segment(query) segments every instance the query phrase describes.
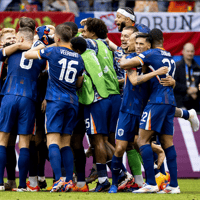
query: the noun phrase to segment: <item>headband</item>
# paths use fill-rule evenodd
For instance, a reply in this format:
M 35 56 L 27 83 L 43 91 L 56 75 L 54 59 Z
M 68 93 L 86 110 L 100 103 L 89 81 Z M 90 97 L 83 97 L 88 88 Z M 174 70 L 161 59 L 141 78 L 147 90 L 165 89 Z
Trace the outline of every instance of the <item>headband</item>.
M 120 8 L 116 11 L 118 12 L 127 17 L 128 17 L 133 21 L 135 21 L 135 15 L 129 13 L 123 9 Z

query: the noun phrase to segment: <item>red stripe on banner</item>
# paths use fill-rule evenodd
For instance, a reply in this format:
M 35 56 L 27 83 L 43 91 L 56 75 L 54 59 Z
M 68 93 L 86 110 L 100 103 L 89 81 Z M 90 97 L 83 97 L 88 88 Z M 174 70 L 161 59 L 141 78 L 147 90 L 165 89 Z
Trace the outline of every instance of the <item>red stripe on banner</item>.
M 200 32 L 187 32 L 185 33 L 164 33 L 164 48 L 168 51 L 173 55 L 182 55 L 182 51 L 183 47 L 184 44 L 189 42 L 195 45 L 195 55 L 200 55 L 200 45 L 199 47 L 200 41 Z M 120 36 L 121 38 L 121 33 L 108 33 L 108 38 L 117 45 L 119 46 L 121 45 Z

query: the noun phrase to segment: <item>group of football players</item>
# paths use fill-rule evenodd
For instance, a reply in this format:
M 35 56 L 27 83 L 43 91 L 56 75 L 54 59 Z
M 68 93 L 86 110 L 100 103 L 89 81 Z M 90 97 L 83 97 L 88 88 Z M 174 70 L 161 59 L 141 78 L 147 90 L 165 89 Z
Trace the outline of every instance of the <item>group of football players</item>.
M 1 42 L 0 59 L 1 72 L 0 145 L 0 190 L 27 191 L 38 191 L 46 186 L 44 171 L 45 160 L 49 159 L 54 175 L 54 182 L 50 192 L 65 192 L 69 191 L 80 192 L 89 192 L 88 184 L 98 178 L 97 186 L 91 191 L 115 193 L 119 191 L 129 191 L 135 193 L 180 193 L 177 178 L 176 152 L 173 143 L 173 117 L 181 117 L 190 121 L 193 131 L 197 131 L 199 127 L 199 121 L 194 109 L 188 111 L 177 108 L 173 92 L 175 81 L 173 77 L 176 66 L 171 54 L 163 49 L 163 35 L 161 30 L 157 29 L 150 30 L 144 25 L 135 23 L 135 16 L 131 8 L 126 7 L 118 9 L 115 21 L 121 34 L 121 47 L 117 46 L 107 38 L 108 29 L 101 19 L 90 18 L 80 21 L 84 28 L 78 32 L 78 26 L 72 22 L 67 22 L 54 27 L 50 25 L 39 27 L 35 30 L 35 23 L 33 19 L 25 17 L 20 18 L 18 32 L 11 28 L 4 28 L 1 32 Z M 87 155 L 93 155 L 93 164 L 90 176 L 86 180 L 85 175 L 86 156 L 83 145 L 83 139 L 86 132 L 90 143 Z M 19 147 L 20 151 L 18 160 L 19 174 L 19 188 L 16 187 L 15 176 L 16 157 L 15 152 L 16 135 L 19 134 Z M 122 162 L 122 158 L 126 150 L 131 173 L 130 174 Z M 108 166 L 112 173 L 112 185 L 110 185 L 107 173 Z M 4 170 L 6 166 L 8 177 L 7 183 L 3 183 Z M 169 173 L 165 172 L 163 161 L 166 157 Z M 140 165 L 144 165 L 146 182 L 144 182 Z M 76 183 L 73 179 L 74 170 L 77 177 Z M 29 182 L 25 181 L 29 172 Z

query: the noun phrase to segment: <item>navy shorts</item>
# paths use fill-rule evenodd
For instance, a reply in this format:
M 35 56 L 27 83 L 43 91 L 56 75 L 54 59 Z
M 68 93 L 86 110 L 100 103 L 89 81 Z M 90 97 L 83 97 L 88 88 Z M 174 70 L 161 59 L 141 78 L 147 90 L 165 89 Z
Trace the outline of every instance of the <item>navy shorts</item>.
M 78 106 L 75 105 L 67 102 L 61 101 L 51 101 L 47 100 L 46 114 L 46 118 L 45 123 L 46 133 L 54 133 L 67 134 L 71 135 L 74 128 L 76 124 L 78 112 Z
M 121 96 L 119 95 L 109 95 L 109 97 L 108 97 L 110 101 L 111 107 L 111 113 L 109 121 L 109 132 L 115 133 L 118 119 L 119 115 L 119 112 L 121 104 Z
M 157 133 L 169 135 L 173 135 L 174 131 L 174 125 L 173 121 L 175 112 L 175 107 L 171 105 L 149 104 L 147 104 L 143 112 L 142 119 L 141 117 L 140 124 L 140 129 L 148 130 L 152 130 L 157 132 Z
M 35 120 L 35 102 L 30 99 L 26 97 L 13 95 L 5 95 L 2 100 L 1 104 L 0 113 L 0 131 L 8 133 L 10 133 L 14 125 L 17 127 L 17 133 L 20 134 L 25 135 L 32 134 L 34 126 Z
M 140 120 L 140 116 L 135 115 L 127 113 L 120 111 L 119 115 L 119 119 L 117 125 L 116 134 L 116 138 L 117 140 L 121 140 L 125 141 L 132 142 L 134 141 L 135 135 L 138 135 L 139 125 Z
M 89 105 L 85 105 L 84 110 L 84 118 L 86 127 L 86 131 L 88 135 L 95 134 L 101 134 L 108 135 L 109 131 L 108 130 L 109 120 L 111 112 L 110 104 L 110 100 L 107 98 L 105 98 Z

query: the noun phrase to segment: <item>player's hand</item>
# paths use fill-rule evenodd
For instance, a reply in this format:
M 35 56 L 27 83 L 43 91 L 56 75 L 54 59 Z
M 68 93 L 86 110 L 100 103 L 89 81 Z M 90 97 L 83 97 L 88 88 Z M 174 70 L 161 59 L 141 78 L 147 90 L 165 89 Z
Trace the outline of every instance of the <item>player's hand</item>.
M 41 107 L 41 111 L 44 113 L 46 110 L 47 103 L 46 100 L 43 100 Z
M 163 75 L 168 73 L 169 69 L 168 67 L 162 67 L 157 70 L 156 71 L 157 75 Z
M 170 76 L 165 77 L 167 78 L 161 78 L 161 80 L 160 84 L 164 86 L 171 86 L 175 87 L 176 81 Z
M 192 94 L 196 94 L 198 91 L 197 87 L 189 87 L 187 90 L 187 94 L 191 95 Z
M 87 18 L 86 18 L 82 20 L 81 21 L 80 23 L 82 27 L 83 26 L 86 24 Z
M 31 49 L 32 44 L 29 42 L 25 42 L 27 41 L 23 42 L 15 43 L 18 44 L 18 49 L 21 50 L 27 50 Z
M 48 35 L 50 31 L 50 30 L 51 29 L 46 26 L 40 26 L 42 27 L 37 27 L 36 32 L 41 42 L 46 46 L 51 44 L 54 43 L 54 40 Z

